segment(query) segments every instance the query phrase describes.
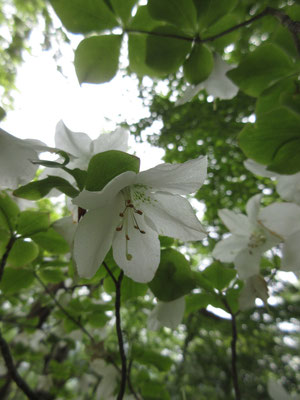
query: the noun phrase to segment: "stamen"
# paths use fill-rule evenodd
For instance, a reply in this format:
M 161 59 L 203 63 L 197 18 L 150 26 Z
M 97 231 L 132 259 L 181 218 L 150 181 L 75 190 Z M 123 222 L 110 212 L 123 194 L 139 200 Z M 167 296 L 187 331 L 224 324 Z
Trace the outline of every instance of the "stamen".
M 142 230 L 139 229 L 139 230 L 141 234 L 145 234 L 146 232 Z
M 126 258 L 129 262 L 132 258 L 132 255 L 128 253 L 126 254 Z
M 138 215 L 142 215 L 144 213 L 140 210 L 136 210 L 135 208 L 135 213 L 140 214 Z
M 126 235 L 126 240 L 130 240 L 129 236 L 128 235 L 127 233 Z
M 119 212 L 119 216 L 123 218 L 124 217 L 124 213 L 122 211 L 120 214 Z
M 118 230 L 118 232 L 122 230 L 123 226 L 122 224 L 120 227 L 119 225 L 116 229 L 117 232 Z

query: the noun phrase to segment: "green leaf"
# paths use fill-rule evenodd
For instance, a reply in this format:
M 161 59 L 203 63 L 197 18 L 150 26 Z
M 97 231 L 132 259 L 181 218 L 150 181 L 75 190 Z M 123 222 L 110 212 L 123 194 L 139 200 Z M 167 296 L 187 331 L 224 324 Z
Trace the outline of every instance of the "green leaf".
M 188 82 L 195 85 L 207 79 L 211 73 L 213 68 L 214 62 L 212 53 L 209 48 L 205 45 L 200 44 L 196 44 L 193 48 L 191 53 L 183 65 L 184 76 Z
M 152 18 L 169 23 L 181 29 L 187 33 L 193 36 L 196 32 L 197 28 L 197 15 L 195 6 L 192 0 L 170 0 L 166 1 L 156 0 L 148 0 L 148 6 L 149 12 Z
M 105 326 L 110 319 L 106 314 L 97 312 L 95 312 L 87 315 L 87 323 L 94 328 L 101 328 Z
M 49 176 L 46 178 L 41 180 L 35 181 L 20 187 L 13 192 L 14 195 L 18 197 L 24 198 L 28 200 L 38 200 L 46 196 L 54 187 L 60 191 L 70 197 L 76 197 L 79 193 L 68 181 L 60 177 L 54 176 Z
M 172 359 L 169 357 L 162 355 L 157 352 L 147 348 L 136 345 L 133 345 L 131 354 L 133 359 L 142 364 L 154 366 L 160 371 L 168 371 L 171 367 L 173 363 Z
M 246 93 L 251 96 L 257 97 L 267 88 L 279 80 L 287 76 L 295 71 L 295 66 L 292 61 L 283 50 L 274 44 L 265 44 L 260 46 L 251 53 L 248 54 L 243 58 L 238 67 L 227 72 L 228 77 Z
M 0 191 L 0 221 L 1 227 L 10 231 L 13 231 L 16 225 L 17 221 L 18 215 L 20 211 L 18 206 L 5 191 Z
M 208 28 L 204 32 L 200 37 L 204 39 L 215 36 L 236 25 L 241 22 L 239 17 L 236 15 L 231 13 L 225 15 Z M 225 47 L 232 43 L 237 42 L 241 35 L 241 30 L 236 30 L 210 42 L 210 45 L 215 49 L 222 54 Z
M 125 0 L 127 1 L 121 0 L 110 0 L 113 9 L 115 14 L 119 17 L 124 24 L 126 26 L 130 19 L 132 18 L 131 14 L 133 6 L 137 3 L 137 0 Z
M 45 232 L 40 232 L 33 235 L 31 235 L 32 241 L 33 240 L 40 246 L 51 253 L 64 254 L 70 251 L 69 245 L 68 244 L 64 238 L 52 228 L 51 228 Z
M 141 393 L 144 399 L 147 400 L 158 400 L 156 399 L 163 400 L 170 400 L 170 396 L 166 388 L 163 383 L 159 382 L 160 381 L 148 380 L 150 381 L 145 381 L 141 382 L 140 387 L 141 385 Z
M 62 269 L 54 268 L 47 268 L 47 267 L 39 270 L 38 274 L 41 278 L 41 279 L 47 283 L 59 283 L 63 281 L 64 281 L 65 277 L 64 273 L 60 270 Z
M 39 249 L 37 245 L 31 241 L 21 239 L 17 239 L 13 245 L 8 257 L 7 262 L 10 265 L 16 267 L 27 265 L 35 259 L 36 259 L 39 253 Z
M 200 32 L 211 25 L 217 22 L 221 18 L 232 11 L 237 4 L 237 0 L 193 0 L 198 14 L 199 32 Z M 234 23 L 231 25 L 234 26 Z
M 102 36 L 95 36 L 82 40 L 75 51 L 75 58 L 74 62 L 77 76 L 80 84 L 84 82 L 89 83 L 102 83 L 110 81 L 114 77 L 118 70 L 119 56 L 122 39 L 122 35 L 104 35 Z
M 174 300 L 190 292 L 196 285 L 195 280 L 189 266 L 189 263 L 181 253 L 173 249 L 169 248 L 161 251 L 161 258 L 159 266 L 154 278 L 148 285 L 153 293 L 159 300 L 167 302 Z
M 194 293 L 185 297 L 186 302 L 185 313 L 187 315 L 193 312 L 203 308 L 206 308 L 209 303 L 210 305 L 210 294 L 203 293 L 199 293 L 195 294 Z
M 9 267 L 10 268 L 5 268 L 0 286 L 1 291 L 6 295 L 10 294 L 19 293 L 23 289 L 29 288 L 34 281 L 34 275 L 32 271 L 25 269 L 16 269 Z
M 138 173 L 140 165 L 140 159 L 137 157 L 118 150 L 112 150 L 100 153 L 99 153 L 92 157 L 89 163 L 87 172 L 86 183 L 86 189 L 90 191 L 101 191 L 112 179 L 121 174 L 127 171 L 132 171 Z
M 76 181 L 79 190 L 83 190 L 84 186 L 85 186 L 86 176 L 87 172 L 78 168 L 72 169 L 70 169 L 66 167 L 64 167 L 63 170 L 70 174 L 72 176 L 73 176 Z
M 29 236 L 40 231 L 48 230 L 50 222 L 49 214 L 41 211 L 35 211 L 27 210 L 20 213 L 17 224 L 17 231 L 20 235 L 25 236 Z
M 159 236 L 159 239 L 161 247 L 169 247 L 173 245 L 174 243 L 174 239 L 166 236 Z
M 158 73 L 157 77 L 162 75 L 160 74 L 168 74 L 176 72 L 183 63 L 191 48 L 192 41 L 183 40 L 173 37 L 183 35 L 179 30 L 172 26 L 162 26 L 153 30 L 151 34 L 147 37 L 146 60 L 146 64 L 152 69 Z
M 125 275 L 122 281 L 121 295 L 123 300 L 125 301 L 129 299 L 133 299 L 139 296 L 144 296 L 148 290 L 148 286 L 145 284 L 139 283 L 134 281 Z
M 234 269 L 226 268 L 221 265 L 223 264 L 217 261 L 213 263 L 203 271 L 203 275 L 213 286 L 215 288 L 220 291 L 221 291 L 228 286 L 230 282 L 234 279 L 236 275 L 236 271 Z
M 260 163 L 268 165 L 273 170 L 282 174 L 291 174 L 299 171 L 299 156 L 300 126 L 300 115 L 285 107 L 282 106 L 261 115 L 257 119 L 255 126 L 251 125 L 246 126 L 239 135 L 240 146 L 248 158 L 249 157 Z
M 114 28 L 119 25 L 115 17 L 103 0 L 50 0 L 51 3 L 56 13 L 61 20 L 66 29 L 74 33 L 87 33 L 93 31 L 101 31 Z
M 1 121 L 5 118 L 6 114 L 6 112 L 0 105 L 0 121 Z

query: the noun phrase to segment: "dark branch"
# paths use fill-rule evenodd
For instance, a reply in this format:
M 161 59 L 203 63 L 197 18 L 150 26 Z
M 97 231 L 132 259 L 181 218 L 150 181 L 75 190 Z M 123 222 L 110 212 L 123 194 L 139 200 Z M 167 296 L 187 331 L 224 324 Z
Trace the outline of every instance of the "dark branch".
M 31 400 L 41 400 L 41 397 L 34 392 L 23 379 L 19 374 L 14 363 L 10 350 L 9 346 L 3 337 L 1 331 L 0 332 L 0 347 L 3 358 L 10 377 L 16 384 L 25 395 Z
M 122 400 L 125 392 L 127 376 L 127 365 L 123 339 L 121 324 L 120 307 L 121 309 L 121 285 L 124 273 L 121 271 L 117 281 L 115 279 L 116 293 L 115 303 L 116 325 L 116 330 L 118 339 L 120 358 L 121 356 L 121 366 L 122 364 L 121 373 L 121 381 L 120 388 L 117 400 Z
M 136 400 L 141 400 L 140 398 L 135 391 L 132 384 L 131 379 L 131 370 L 133 362 L 133 361 L 131 358 L 128 365 L 128 369 L 127 378 L 128 386 L 131 392 Z
M 5 252 L 2 257 L 0 265 L 0 282 L 1 282 L 3 275 L 5 265 L 11 249 L 16 239 L 14 236 L 12 236 L 7 244 L 5 251 Z
M 48 288 L 36 273 L 35 272 L 35 277 L 39 282 L 41 284 L 45 291 L 53 300 L 58 307 L 71 321 L 78 326 L 81 331 L 86 334 L 93 343 L 95 343 L 95 339 L 93 337 L 80 322 L 71 315 L 58 301 L 55 296 Z
M 233 385 L 235 393 L 235 399 L 237 400 L 241 400 L 241 397 L 239 385 L 237 367 L 237 354 L 236 347 L 238 336 L 237 332 L 236 319 L 236 314 L 233 313 L 230 306 L 225 298 L 223 298 L 223 302 L 228 312 L 230 313 L 231 317 L 232 332 L 231 349 L 231 363 L 232 377 Z
M 213 41 L 230 33 L 241 28 L 251 24 L 256 21 L 268 15 L 276 17 L 280 22 L 284 26 L 290 31 L 292 35 L 296 45 L 298 53 L 300 54 L 300 40 L 298 36 L 300 32 L 300 21 L 294 21 L 288 16 L 281 11 L 270 7 L 268 7 L 260 13 L 249 19 L 230 28 L 223 31 L 218 34 L 202 39 L 198 37 L 183 36 L 178 34 L 160 33 L 156 31 L 151 31 L 128 29 L 123 30 L 127 33 L 134 33 L 145 34 L 153 36 L 164 37 L 172 38 L 187 41 L 197 43 L 204 43 Z
M 116 287 L 117 285 L 117 281 L 115 277 L 111 271 L 106 263 L 106 262 L 103 261 L 103 265 L 105 268 L 107 272 L 113 281 L 115 285 Z

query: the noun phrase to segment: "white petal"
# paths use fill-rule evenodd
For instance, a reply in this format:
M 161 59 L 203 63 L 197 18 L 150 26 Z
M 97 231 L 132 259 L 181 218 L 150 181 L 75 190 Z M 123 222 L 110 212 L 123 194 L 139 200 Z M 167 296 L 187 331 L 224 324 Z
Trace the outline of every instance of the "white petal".
M 187 87 L 187 88 L 184 92 L 182 97 L 181 97 L 176 101 L 175 106 L 183 105 L 184 104 L 192 100 L 199 92 L 199 91 L 203 89 L 203 84 L 201 83 L 195 86 L 191 85 Z
M 143 216 L 139 216 L 138 222 L 139 228 L 145 232 L 145 234 L 140 233 L 137 229 L 134 229 L 132 221 L 128 220 L 128 228 L 126 233 L 126 227 L 125 225 L 121 231 L 115 233 L 113 241 L 113 256 L 116 262 L 126 275 L 137 282 L 145 283 L 152 280 L 158 267 L 160 259 L 160 243 L 158 238 L 158 234 L 144 223 Z M 132 257 L 129 261 L 125 255 L 130 254 Z M 126 234 L 127 234 L 130 239 L 126 241 Z
M 222 220 L 225 226 L 234 234 L 244 236 L 249 236 L 250 233 L 251 235 L 252 227 L 249 220 L 246 215 L 239 213 L 234 212 L 228 209 L 221 209 L 223 210 L 219 210 L 218 214 L 219 216 Z
M 259 248 L 252 249 L 250 250 L 247 248 L 241 251 L 236 257 L 234 261 L 234 264 L 238 272 L 238 274 L 240 279 L 244 280 L 251 277 L 251 276 L 256 275 L 259 273 L 260 265 L 260 260 L 262 252 Z
M 294 233 L 288 237 L 287 238 L 283 247 L 282 269 L 285 271 L 290 271 L 294 272 L 298 275 L 300 272 L 300 229 L 299 231 Z
M 178 194 L 187 194 L 195 192 L 201 187 L 206 177 L 207 167 L 207 158 L 202 156 L 196 159 L 190 160 L 182 164 L 161 164 L 148 170 L 139 173 L 137 179 L 137 183 L 146 185 L 156 189 L 156 190 L 160 190 Z
M 266 283 L 264 279 L 261 275 L 254 275 L 246 280 L 245 285 L 242 290 L 239 297 L 239 308 L 243 311 L 254 306 L 255 300 L 257 297 L 263 300 L 263 301 L 267 306 L 268 292 L 268 288 Z
M 268 382 L 268 390 L 269 394 L 272 399 L 273 400 L 292 400 L 292 399 L 280 383 L 270 379 Z
M 95 154 L 106 151 L 111 150 L 117 150 L 125 152 L 128 150 L 128 131 L 122 128 L 118 128 L 113 132 L 99 135 L 99 137 L 92 142 L 92 150 L 93 154 Z
M 30 148 L 24 141 L 15 137 L 0 129 L 0 187 L 5 188 L 15 189 L 20 185 L 28 183 L 35 175 L 38 166 L 31 163 L 31 160 L 38 158 L 38 154 L 35 150 Z
M 153 330 L 158 330 L 161 326 L 165 326 L 171 329 L 176 329 L 177 327 L 182 321 L 184 315 L 185 305 L 185 297 L 181 297 L 171 302 L 159 302 L 152 311 L 148 319 L 148 329 Z
M 239 88 L 227 77 L 226 73 L 235 67 L 234 65 L 230 65 L 225 62 L 220 55 L 216 53 L 214 57 L 214 65 L 213 70 L 208 79 L 202 83 L 208 94 L 221 99 L 231 99 L 237 95 Z
M 257 224 L 257 220 L 260 209 L 262 194 L 259 194 L 255 195 L 248 200 L 246 207 L 246 211 L 249 218 L 249 220 L 252 224 L 254 226 L 258 225 Z
M 55 139 L 55 143 L 58 148 L 67 152 L 69 152 L 73 155 L 77 157 L 81 157 L 85 155 L 91 154 L 91 145 L 92 141 L 88 135 L 84 133 L 78 132 L 73 132 L 67 128 L 63 121 L 59 121 L 56 127 Z
M 263 226 L 264 226 L 276 235 L 286 238 L 293 233 L 300 230 L 300 207 L 295 204 L 291 203 L 274 203 L 261 210 L 259 216 L 259 220 Z
M 169 194 L 169 193 L 158 192 L 149 194 L 149 201 L 142 202 L 140 206 L 146 217 L 151 220 L 156 230 L 160 235 L 172 237 L 184 241 L 201 240 L 207 236 L 206 232 L 198 220 L 188 200 L 178 195 Z
M 298 174 L 290 175 L 283 175 L 278 177 L 278 183 L 276 189 L 281 198 L 287 201 L 293 202 L 299 205 L 300 205 L 300 173 L 296 173 Z
M 266 166 L 263 165 L 258 163 L 251 159 L 247 159 L 244 163 L 245 168 L 247 169 L 254 174 L 263 177 L 277 177 L 275 176 L 279 175 L 274 172 L 268 171 Z
M 77 205 L 83 208 L 88 209 L 93 209 L 104 206 L 108 205 L 117 194 L 125 187 L 130 185 L 135 182 L 136 177 L 136 173 L 130 171 L 126 171 L 116 177 L 107 184 L 102 191 L 97 192 L 84 190 L 76 197 L 74 198 L 72 202 Z
M 99 208 L 95 210 L 88 211 L 80 221 L 75 234 L 74 243 L 74 258 L 80 277 L 90 278 L 94 275 L 102 263 L 111 246 L 114 233 L 119 220 L 118 210 L 121 206 L 122 200 L 121 196 L 116 196 L 113 202 L 106 207 Z
M 64 237 L 71 247 L 74 237 L 77 227 L 77 223 L 74 223 L 74 222 L 71 216 L 67 216 L 57 220 L 52 224 L 52 227 L 60 234 Z
M 223 239 L 217 243 L 212 252 L 213 257 L 223 262 L 233 262 L 235 258 L 237 255 L 241 250 L 246 248 L 248 243 L 248 238 L 243 236 L 233 235 L 230 236 L 230 237 Z

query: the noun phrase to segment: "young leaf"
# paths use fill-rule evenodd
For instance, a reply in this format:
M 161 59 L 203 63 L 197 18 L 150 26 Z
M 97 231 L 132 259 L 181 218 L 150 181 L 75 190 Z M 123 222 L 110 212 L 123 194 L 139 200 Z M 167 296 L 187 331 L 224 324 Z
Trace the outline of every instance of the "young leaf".
M 102 31 L 107 29 L 111 29 L 119 25 L 115 17 L 103 0 L 50 0 L 52 6 L 58 16 L 61 20 L 66 29 L 74 33 L 87 33 L 93 31 Z
M 115 75 L 118 69 L 119 56 L 122 39 L 122 35 L 105 35 L 101 36 L 96 36 L 90 37 L 81 41 L 75 52 L 75 58 L 74 62 L 77 76 L 80 84 L 85 82 L 88 83 L 102 83 L 110 81 Z
M 40 231 L 43 231 L 48 229 L 50 223 L 49 214 L 41 211 L 35 211 L 27 210 L 20 213 L 17 223 L 17 231 L 20 235 L 25 236 L 29 236 Z
M 34 275 L 31 270 L 23 269 L 16 269 L 9 267 L 10 268 L 5 268 L 0 286 L 0 290 L 6 295 L 14 294 L 15 293 L 19 293 L 23 289 L 28 288 L 34 281 Z
M 207 79 L 211 73 L 213 68 L 214 62 L 212 53 L 206 45 L 196 44 L 193 48 L 191 53 L 183 65 L 184 75 L 187 81 L 192 84 L 197 84 Z
M 55 188 L 62 192 L 70 197 L 76 197 L 79 193 L 69 182 L 64 179 L 60 177 L 53 176 L 49 176 L 42 180 L 35 181 L 28 184 L 20 187 L 13 192 L 15 196 L 23 198 L 30 200 L 37 200 L 42 198 L 48 194 L 51 190 L 51 189 Z
M 90 191 L 101 191 L 106 185 L 109 182 L 114 178 L 124 172 L 129 171 L 139 172 L 140 163 L 140 159 L 138 157 L 116 150 L 112 150 L 100 153 L 99 153 L 92 157 L 89 163 L 86 179 L 86 189 Z
M 125 0 L 127 1 L 121 0 L 110 0 L 113 9 L 115 14 L 119 17 L 124 24 L 126 27 L 126 25 L 130 20 L 132 18 L 131 14 L 133 6 L 137 3 L 137 0 Z
M 3 228 L 11 231 L 14 230 L 17 221 L 18 215 L 20 212 L 18 205 L 16 204 L 6 192 L 2 191 L 0 193 L 0 223 L 2 227 Z
M 217 261 L 213 263 L 203 271 L 203 276 L 212 284 L 214 288 L 218 289 L 220 291 L 227 287 L 231 281 L 235 278 L 237 272 L 233 269 L 223 267 L 221 263 Z
M 39 251 L 38 247 L 34 242 L 30 241 L 26 241 L 22 239 L 17 239 L 13 245 L 8 257 L 7 262 L 10 265 L 14 267 L 18 267 L 26 265 L 33 261 L 33 260 L 37 258 Z
M 46 250 L 52 253 L 63 254 L 64 254 L 70 251 L 69 245 L 68 244 L 64 238 L 52 228 L 48 228 L 50 229 L 45 232 L 41 232 L 31 235 L 32 240 L 33 240 L 39 245 Z

